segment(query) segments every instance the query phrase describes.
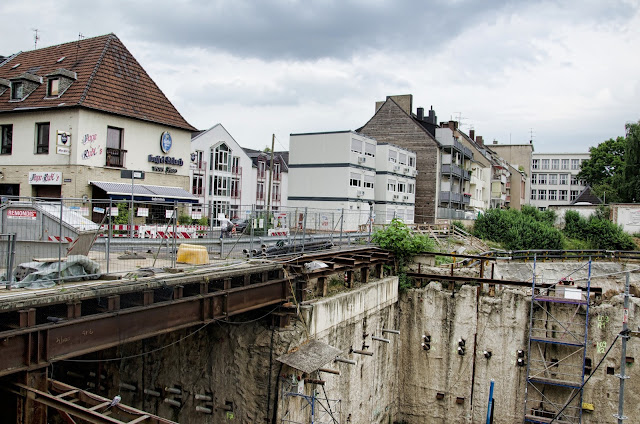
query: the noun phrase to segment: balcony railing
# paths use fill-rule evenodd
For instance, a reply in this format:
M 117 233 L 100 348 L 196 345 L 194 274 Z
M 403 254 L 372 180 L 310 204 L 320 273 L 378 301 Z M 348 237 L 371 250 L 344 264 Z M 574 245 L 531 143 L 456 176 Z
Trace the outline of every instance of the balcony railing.
M 105 166 L 112 167 L 124 167 L 125 159 L 125 155 L 127 151 L 122 149 L 106 148 L 106 162 Z
M 445 175 L 454 175 L 460 178 L 462 178 L 463 172 L 461 171 L 463 171 L 459 166 L 455 165 L 444 164 L 446 165 L 442 165 L 442 174 Z
M 457 193 L 449 191 L 441 191 L 440 194 L 440 202 L 443 203 L 450 203 L 448 202 L 457 203 L 461 203 L 462 201 L 462 195 L 459 193 Z

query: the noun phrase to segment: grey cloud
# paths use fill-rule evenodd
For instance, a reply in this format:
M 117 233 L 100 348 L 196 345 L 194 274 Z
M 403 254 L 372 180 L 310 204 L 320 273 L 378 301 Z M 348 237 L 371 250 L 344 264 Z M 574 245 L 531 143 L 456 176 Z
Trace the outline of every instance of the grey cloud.
M 255 2 L 237 1 L 205 1 L 182 3 L 176 9 L 175 4 L 154 3 L 150 8 L 149 4 L 137 2 L 127 6 L 127 14 L 122 16 L 146 39 L 171 44 L 196 46 L 212 50 L 226 51 L 240 57 L 257 57 L 267 60 L 295 58 L 305 60 L 327 57 L 346 58 L 372 50 L 406 51 L 413 50 L 419 55 L 425 55 L 464 30 L 476 20 L 490 20 L 507 4 L 506 0 L 446 2 L 440 1 L 418 2 L 407 0 L 383 1 L 296 1 L 274 0 Z

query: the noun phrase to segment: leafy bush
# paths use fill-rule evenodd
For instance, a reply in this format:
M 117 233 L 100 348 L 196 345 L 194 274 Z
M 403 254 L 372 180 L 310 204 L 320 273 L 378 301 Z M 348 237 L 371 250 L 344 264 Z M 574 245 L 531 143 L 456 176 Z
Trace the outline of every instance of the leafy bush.
M 188 225 L 192 224 L 192 220 L 193 221 L 190 215 L 186 214 L 180 214 L 178 217 L 178 224 L 181 225 Z
M 416 255 L 425 252 L 429 252 L 434 250 L 434 242 L 426 235 L 412 232 L 400 219 L 393 219 L 387 227 L 374 233 L 371 240 L 382 248 L 394 252 L 395 257 L 398 265 L 399 290 L 404 291 L 413 286 L 413 279 L 406 275 L 406 264 Z
M 577 239 L 582 240 L 587 240 L 587 220 L 582 217 L 578 212 L 569 210 L 565 212 L 565 223 L 564 232 L 568 237 Z
M 568 237 L 588 242 L 589 246 L 594 249 L 627 250 L 635 250 L 636 246 L 631 236 L 624 232 L 621 226 L 617 225 L 603 217 L 608 216 L 608 212 L 604 209 L 600 209 L 587 220 L 574 211 L 567 211 L 565 214 L 565 224 L 564 233 Z
M 389 225 L 382 230 L 378 230 L 373 234 L 372 241 L 377 244 L 383 249 L 393 251 L 400 265 L 404 265 L 407 262 L 414 256 L 420 253 L 433 251 L 434 247 L 434 242 L 426 235 L 414 233 L 399 219 L 393 219 Z
M 475 223 L 473 232 L 476 237 L 502 243 L 507 249 L 514 250 L 543 249 L 561 249 L 563 245 L 562 233 L 551 225 L 555 222 L 555 213 L 541 212 L 532 207 L 523 207 L 523 211 L 513 210 L 491 209 L 479 216 Z

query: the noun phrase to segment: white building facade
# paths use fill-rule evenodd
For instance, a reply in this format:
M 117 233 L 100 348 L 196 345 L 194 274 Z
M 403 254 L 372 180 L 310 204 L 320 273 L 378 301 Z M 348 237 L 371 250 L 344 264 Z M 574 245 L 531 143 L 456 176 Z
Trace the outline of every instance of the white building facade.
M 378 143 L 376 151 L 376 178 L 374 188 L 374 199 L 375 224 L 388 224 L 392 219 L 397 218 L 408 224 L 414 224 L 415 187 L 417 171 L 416 166 L 416 154 L 408 150 L 395 145 L 384 143 Z
M 260 210 L 267 208 L 268 182 L 270 178 L 269 153 L 255 154 L 250 149 L 248 154 L 220 123 L 211 128 L 193 137 L 191 141 L 191 155 L 190 176 L 192 193 L 198 197 L 198 204 L 192 207 L 192 217 L 208 217 L 213 220 L 220 214 L 224 214 L 231 218 L 247 218 L 253 209 Z M 286 197 L 281 195 L 287 191 L 287 166 L 281 155 L 277 154 L 274 160 L 270 209 L 276 211 L 286 203 Z
M 586 187 L 584 183 L 578 179 L 577 175 L 580 171 L 581 164 L 590 157 L 589 153 L 533 153 L 531 167 L 531 181 L 530 204 L 541 210 L 545 210 L 552 205 L 567 205 L 576 200 L 580 194 Z
M 290 157 L 289 164 L 290 180 L 288 200 L 290 207 L 307 208 L 337 212 L 343 221 L 340 227 L 345 231 L 355 231 L 375 220 L 375 223 L 388 223 L 395 217 L 402 218 L 406 222 L 413 222 L 415 198 L 415 153 L 389 144 L 378 145 L 377 140 L 352 131 L 294 134 L 290 135 Z

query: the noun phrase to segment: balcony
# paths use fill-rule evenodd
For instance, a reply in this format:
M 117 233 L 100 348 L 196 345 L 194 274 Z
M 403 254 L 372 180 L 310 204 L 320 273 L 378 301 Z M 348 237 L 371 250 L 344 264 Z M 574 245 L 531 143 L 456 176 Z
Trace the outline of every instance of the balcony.
M 464 193 L 462 199 L 462 204 L 467 205 L 471 204 L 470 203 L 471 198 L 471 194 L 469 193 Z
M 122 149 L 106 148 L 106 161 L 105 166 L 110 167 L 120 167 L 120 168 L 124 167 L 125 159 L 125 155 L 127 151 Z
M 473 158 L 473 154 L 471 150 L 467 148 L 460 142 L 454 138 L 450 137 L 446 137 L 438 140 L 443 147 L 456 149 L 466 157 L 469 158 Z
M 463 174 L 463 170 L 458 166 L 457 165 L 453 165 L 445 164 L 446 165 L 442 165 L 442 169 L 441 173 L 444 175 L 453 175 L 459 177 L 457 178 L 462 178 Z
M 471 179 L 471 172 L 467 170 L 462 170 L 463 174 L 463 179 L 468 181 L 469 180 Z
M 462 195 L 459 193 L 457 193 L 449 191 L 441 191 L 440 194 L 440 203 L 461 203 L 462 201 Z

